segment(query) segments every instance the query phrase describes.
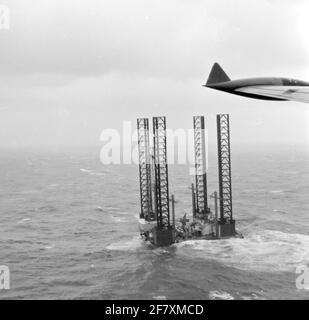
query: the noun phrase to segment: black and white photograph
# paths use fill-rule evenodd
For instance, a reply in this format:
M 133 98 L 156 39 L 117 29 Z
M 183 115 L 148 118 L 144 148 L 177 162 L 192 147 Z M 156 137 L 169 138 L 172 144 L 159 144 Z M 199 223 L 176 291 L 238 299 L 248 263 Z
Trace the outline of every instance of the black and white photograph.
M 246 303 L 250 300 L 309 300 L 309 0 L 130 0 L 0 0 L 0 300 L 101 300 L 109 303 L 100 309 L 103 316 L 130 319 L 174 315 L 207 317 L 207 303 L 216 305 L 216 300 L 239 300 L 227 304 Z M 148 301 L 147 310 L 137 301 Z

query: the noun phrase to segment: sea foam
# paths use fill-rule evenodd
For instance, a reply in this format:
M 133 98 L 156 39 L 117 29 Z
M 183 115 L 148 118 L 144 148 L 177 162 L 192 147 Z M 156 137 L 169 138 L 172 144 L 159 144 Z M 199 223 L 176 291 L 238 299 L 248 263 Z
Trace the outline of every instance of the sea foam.
M 297 266 L 309 263 L 309 236 L 302 234 L 294 234 L 271 230 L 258 231 L 258 232 L 246 235 L 244 239 L 239 238 L 235 238 L 220 240 L 191 240 L 176 244 L 178 254 L 213 260 L 228 266 L 243 270 L 250 270 L 268 272 L 294 271 Z

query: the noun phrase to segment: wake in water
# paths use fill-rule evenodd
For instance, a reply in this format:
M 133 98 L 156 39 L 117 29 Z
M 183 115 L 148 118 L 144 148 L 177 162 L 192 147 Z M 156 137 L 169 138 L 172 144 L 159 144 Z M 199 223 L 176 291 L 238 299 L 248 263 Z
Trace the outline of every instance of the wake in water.
M 236 238 L 222 240 L 189 240 L 173 245 L 176 250 L 176 254 L 209 260 L 214 260 L 224 265 L 242 270 L 247 270 L 269 272 L 294 272 L 296 267 L 300 265 L 307 265 L 309 262 L 309 236 L 300 234 L 293 234 L 270 230 L 266 230 L 246 235 L 244 239 Z M 121 241 L 107 246 L 107 250 L 126 251 L 136 251 L 145 247 L 145 243 L 138 235 L 132 239 Z M 161 254 L 170 252 L 162 248 L 155 248 Z
M 300 265 L 307 265 L 309 261 L 309 235 L 283 233 L 279 231 L 265 230 L 246 235 L 244 239 L 233 238 L 224 240 L 191 240 L 176 244 L 178 254 L 192 256 L 192 257 L 208 259 L 217 261 L 227 266 L 233 267 L 242 270 L 249 270 L 270 272 L 285 271 L 295 271 L 295 268 Z

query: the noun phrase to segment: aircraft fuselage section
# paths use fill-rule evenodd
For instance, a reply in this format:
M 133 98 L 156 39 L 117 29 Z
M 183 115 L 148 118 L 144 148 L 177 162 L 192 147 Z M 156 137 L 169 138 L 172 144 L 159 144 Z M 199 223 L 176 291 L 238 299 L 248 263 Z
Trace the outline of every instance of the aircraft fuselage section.
M 254 78 L 234 80 L 223 82 L 218 83 L 206 84 L 205 87 L 211 88 L 217 90 L 224 91 L 233 94 L 257 99 L 266 100 L 271 100 L 284 101 L 288 99 L 271 97 L 267 96 L 260 95 L 256 95 L 251 93 L 238 92 L 234 90 L 245 87 L 256 86 L 265 86 L 269 85 L 274 86 L 308 86 L 309 88 L 309 83 L 304 81 L 286 78 L 268 78 Z

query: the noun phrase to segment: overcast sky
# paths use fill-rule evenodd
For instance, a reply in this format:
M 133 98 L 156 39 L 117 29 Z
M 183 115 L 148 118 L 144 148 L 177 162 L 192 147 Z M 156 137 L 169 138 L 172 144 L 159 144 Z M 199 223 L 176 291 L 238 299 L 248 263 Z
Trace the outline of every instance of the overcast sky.
M 100 145 L 100 132 L 107 128 L 121 128 L 123 120 L 132 120 L 134 125 L 137 117 L 166 115 L 169 128 L 188 128 L 192 126 L 192 116 L 204 114 L 213 139 L 215 135 L 215 114 L 220 113 L 230 113 L 231 120 L 232 142 L 236 144 L 309 144 L 309 105 L 295 102 L 272 102 L 253 100 L 218 92 L 202 87 L 214 62 L 219 62 L 231 79 L 262 76 L 284 76 L 309 81 L 309 2 L 305 0 L 221 0 L 217 1 L 205 0 L 121 0 L 0 0 L 0 4 L 10 7 L 10 30 L 0 30 L 0 147 L 71 146 Z

